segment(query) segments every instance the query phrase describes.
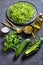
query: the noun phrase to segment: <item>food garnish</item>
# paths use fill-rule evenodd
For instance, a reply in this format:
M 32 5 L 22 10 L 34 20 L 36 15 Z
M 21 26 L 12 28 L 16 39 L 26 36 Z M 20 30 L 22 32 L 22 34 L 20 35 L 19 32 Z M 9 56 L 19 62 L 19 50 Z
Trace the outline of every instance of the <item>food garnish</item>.
M 12 50 L 16 51 L 19 45 L 19 43 L 21 43 L 22 36 L 18 35 L 17 36 L 17 32 L 13 31 L 8 35 L 4 35 L 6 36 L 4 37 L 6 41 L 4 43 L 4 48 L 3 49 L 5 52 L 9 49 L 14 49 Z

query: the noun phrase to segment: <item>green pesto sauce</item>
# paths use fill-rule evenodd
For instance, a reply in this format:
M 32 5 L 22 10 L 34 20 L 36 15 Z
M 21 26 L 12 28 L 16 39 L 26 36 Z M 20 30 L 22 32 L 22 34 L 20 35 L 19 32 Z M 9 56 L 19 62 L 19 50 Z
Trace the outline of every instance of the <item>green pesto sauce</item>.
M 8 10 L 9 16 L 12 20 L 13 18 L 13 22 L 14 21 L 21 24 L 28 22 L 26 21 L 31 21 L 31 20 L 34 16 L 36 11 L 35 7 L 29 3 L 25 2 L 18 2 L 14 3 Z

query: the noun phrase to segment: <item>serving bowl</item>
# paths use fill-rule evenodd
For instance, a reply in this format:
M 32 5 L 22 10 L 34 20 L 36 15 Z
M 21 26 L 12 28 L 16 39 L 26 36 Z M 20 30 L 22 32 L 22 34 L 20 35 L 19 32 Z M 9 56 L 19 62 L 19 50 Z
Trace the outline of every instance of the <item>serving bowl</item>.
M 34 5 L 34 4 L 31 3 L 26 1 L 20 1 L 16 2 L 7 9 L 7 18 L 12 22 L 16 24 L 23 25 L 31 24 L 33 21 L 34 23 L 34 21 L 37 17 L 38 13 L 37 9 Z M 15 3 L 19 3 L 17 2 L 23 2 L 31 4 L 31 6 L 33 6 L 35 10 L 35 13 L 32 19 L 28 21 L 27 21 L 24 23 L 19 23 L 12 19 L 9 15 L 9 10 Z

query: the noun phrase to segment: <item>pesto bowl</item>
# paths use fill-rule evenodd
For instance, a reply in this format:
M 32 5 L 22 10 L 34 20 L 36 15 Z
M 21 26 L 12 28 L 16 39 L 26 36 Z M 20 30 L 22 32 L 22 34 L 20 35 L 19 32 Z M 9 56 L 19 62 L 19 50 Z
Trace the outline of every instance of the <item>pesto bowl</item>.
M 12 22 L 16 24 L 22 25 L 26 25 L 31 23 L 34 22 L 35 18 L 36 19 L 38 13 L 37 9 L 32 3 L 25 1 L 20 1 L 16 2 L 7 9 L 7 18 Z

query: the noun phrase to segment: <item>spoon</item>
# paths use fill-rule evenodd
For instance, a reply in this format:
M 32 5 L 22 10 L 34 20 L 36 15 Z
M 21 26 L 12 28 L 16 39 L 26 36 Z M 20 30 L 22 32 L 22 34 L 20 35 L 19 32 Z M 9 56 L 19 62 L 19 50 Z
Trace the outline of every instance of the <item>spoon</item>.
M 32 34 L 32 35 L 35 39 L 35 36 L 33 32 L 34 30 L 32 25 L 29 25 L 24 27 L 24 32 L 27 34 Z

